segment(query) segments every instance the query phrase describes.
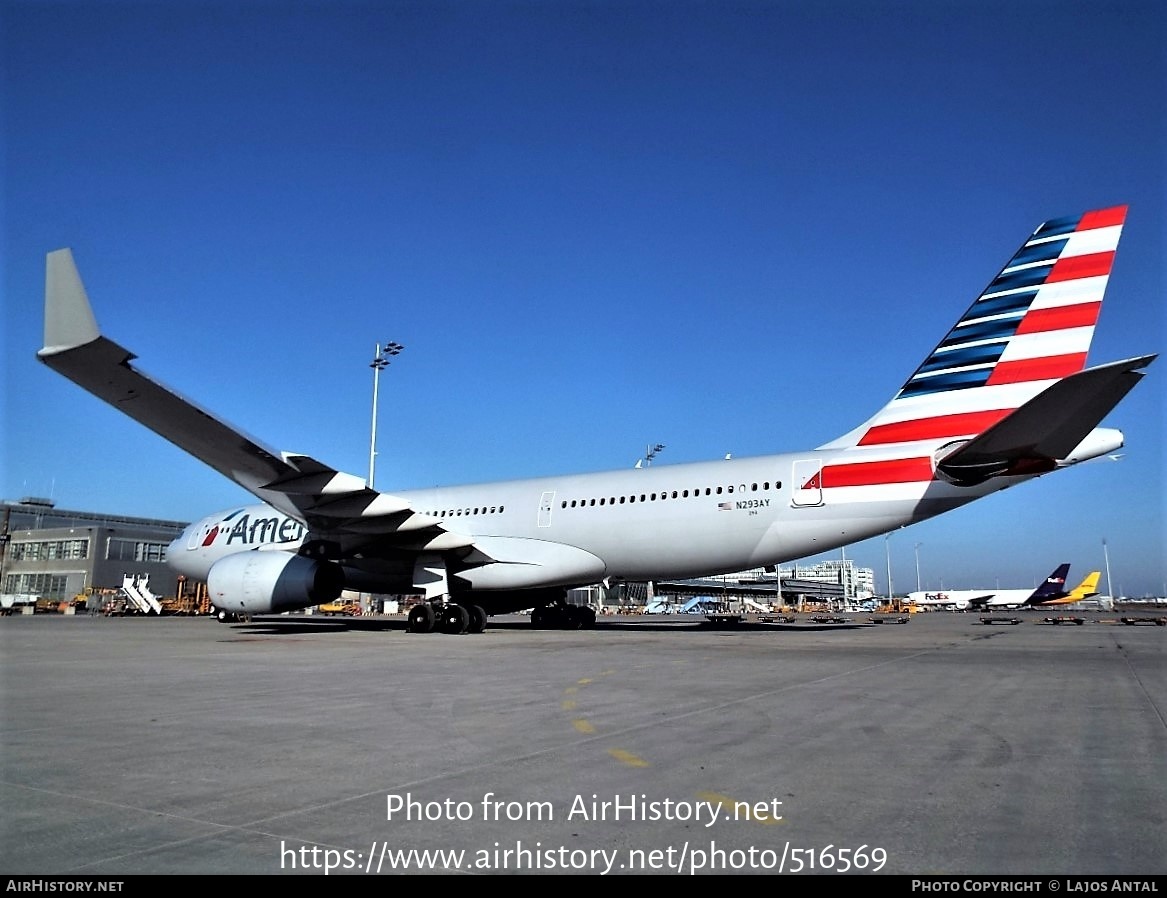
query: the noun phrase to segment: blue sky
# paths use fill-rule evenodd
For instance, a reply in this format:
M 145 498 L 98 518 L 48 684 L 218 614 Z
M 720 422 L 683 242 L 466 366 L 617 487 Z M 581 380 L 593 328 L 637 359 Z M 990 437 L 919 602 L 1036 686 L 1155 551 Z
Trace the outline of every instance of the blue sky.
M 4 376 L 0 495 L 51 495 L 60 506 L 187 520 L 247 498 L 237 487 L 40 365 L 44 253 L 71 245 L 104 333 L 139 354 L 139 367 L 276 448 L 308 453 L 352 473 L 367 474 L 373 345 L 392 339 L 407 346 L 382 379 L 376 484 L 381 490 L 631 466 L 649 443 L 665 443 L 658 464 L 810 448 L 853 428 L 888 399 L 1041 220 L 1127 202 L 1131 209 L 1089 360 L 1095 364 L 1163 349 L 1166 21 L 1156 3 L 488 2 L 8 2 L 0 4 Z M 847 552 L 886 585 L 885 548 L 890 550 L 896 589 L 914 588 L 917 542 L 924 587 L 1026 586 L 1068 560 L 1072 579 L 1102 565 L 1106 539 L 1116 593 L 1165 592 L 1163 360 L 1106 421 L 1127 434 L 1125 458 L 1053 475 Z

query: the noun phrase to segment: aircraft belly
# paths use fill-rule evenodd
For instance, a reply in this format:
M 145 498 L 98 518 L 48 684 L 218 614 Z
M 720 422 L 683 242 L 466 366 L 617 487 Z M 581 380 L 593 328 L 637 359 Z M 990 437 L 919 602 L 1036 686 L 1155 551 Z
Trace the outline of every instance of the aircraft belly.
M 490 590 L 533 588 L 547 586 L 584 584 L 598 582 L 606 576 L 605 562 L 588 551 L 571 545 L 545 540 L 495 536 L 484 536 L 475 538 L 475 547 L 493 560 L 484 564 L 457 570 L 454 575 L 473 589 Z

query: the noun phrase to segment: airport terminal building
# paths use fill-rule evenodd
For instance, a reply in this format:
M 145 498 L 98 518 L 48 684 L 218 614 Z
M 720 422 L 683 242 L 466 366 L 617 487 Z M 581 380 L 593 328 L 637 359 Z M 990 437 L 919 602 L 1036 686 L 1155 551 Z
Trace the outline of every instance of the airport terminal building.
M 51 500 L 29 497 L 16 502 L 4 501 L 0 515 L 0 591 L 6 594 L 33 594 L 46 599 L 68 600 L 91 589 L 118 589 L 126 574 L 149 575 L 152 591 L 163 596 L 177 594 L 177 575 L 165 565 L 167 546 L 187 525 L 182 522 L 57 509 Z

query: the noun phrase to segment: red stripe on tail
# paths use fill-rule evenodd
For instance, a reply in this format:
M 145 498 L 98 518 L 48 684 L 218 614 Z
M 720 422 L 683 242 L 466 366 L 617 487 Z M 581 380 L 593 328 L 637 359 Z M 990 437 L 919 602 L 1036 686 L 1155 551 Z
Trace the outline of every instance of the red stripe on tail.
M 1115 251 L 1105 252 L 1060 258 L 1053 266 L 1044 283 L 1053 283 L 1110 274 Z
M 977 434 L 991 426 L 1009 413 L 1012 409 L 1000 409 L 945 415 L 873 426 L 860 440 L 858 445 L 871 445 Z
M 1096 325 L 1101 305 L 1101 301 L 1083 303 L 1067 306 L 1030 310 L 1022 320 L 1016 332 L 1017 335 Z
M 1123 224 L 1129 206 L 1122 205 L 1105 209 L 1092 211 L 1084 214 L 1077 227 L 1076 231 L 1084 231 L 1104 227 L 1119 225 Z
M 1077 372 L 1085 367 L 1086 353 L 1071 354 L 1019 360 L 998 363 L 986 383 L 989 386 L 995 385 L 1061 378 Z

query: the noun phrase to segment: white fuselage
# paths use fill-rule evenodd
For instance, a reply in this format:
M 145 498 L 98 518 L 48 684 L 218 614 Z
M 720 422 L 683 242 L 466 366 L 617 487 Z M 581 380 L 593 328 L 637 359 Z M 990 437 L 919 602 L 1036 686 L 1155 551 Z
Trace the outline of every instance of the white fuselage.
M 970 609 L 1013 609 L 1022 607 L 1033 593 L 1035 589 L 1017 589 L 999 590 L 995 589 L 973 590 L 942 590 L 913 592 L 908 594 L 908 601 L 918 606 L 947 610 L 965 611 Z
M 582 585 L 604 581 L 680 578 L 732 572 L 813 555 L 922 520 L 1028 478 L 1000 478 L 976 487 L 957 487 L 938 480 L 804 489 L 794 487 L 807 482 L 806 470 L 816 470 L 845 455 L 850 464 L 867 453 L 853 449 L 846 452 L 821 451 L 417 490 L 393 491 L 416 512 L 438 519 L 446 532 L 474 537 L 474 545 L 498 561 L 460 575 L 476 590 Z M 211 565 L 224 556 L 252 549 L 298 549 L 307 531 L 299 521 L 264 505 L 237 508 L 196 522 L 172 545 L 168 557 L 173 567 L 196 579 L 205 579 Z

